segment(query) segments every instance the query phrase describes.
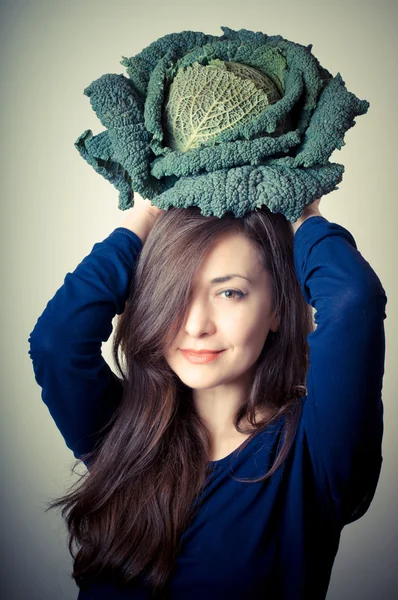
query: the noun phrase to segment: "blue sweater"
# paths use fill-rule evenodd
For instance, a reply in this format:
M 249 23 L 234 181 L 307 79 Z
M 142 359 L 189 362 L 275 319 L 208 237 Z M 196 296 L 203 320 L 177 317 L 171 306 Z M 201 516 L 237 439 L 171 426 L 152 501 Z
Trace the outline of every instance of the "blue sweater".
M 381 396 L 385 354 L 384 320 L 387 297 L 378 277 L 357 249 L 353 235 L 342 226 L 318 216 L 307 219 L 297 230 L 294 240 L 294 259 L 296 272 L 306 302 L 316 309 L 316 329 L 308 335 L 310 362 L 307 378 L 308 395 L 302 398 L 303 409 L 294 444 L 288 457 L 272 478 L 260 483 L 235 482 L 230 476 L 252 478 L 262 475 L 270 468 L 283 440 L 283 418 L 255 436 L 238 456 L 236 450 L 225 458 L 208 463 L 216 468 L 204 492 L 205 498 L 199 513 L 184 534 L 184 542 L 166 597 L 177 600 L 221 599 L 318 600 L 325 598 L 342 528 L 365 514 L 374 496 L 382 464 L 383 406 Z M 121 398 L 122 384 L 101 355 L 101 344 L 112 334 L 112 317 L 123 312 L 134 264 L 142 248 L 140 237 L 123 227 L 118 227 L 104 240 L 96 244 L 72 273 L 67 273 L 63 284 L 48 303 L 30 335 L 30 353 L 36 381 L 42 387 L 42 398 L 66 443 L 76 458 L 91 450 L 98 439 L 97 431 L 106 424 Z M 150 596 L 138 582 L 122 593 L 106 583 L 94 585 L 91 593 L 80 591 L 78 600 L 144 599 Z

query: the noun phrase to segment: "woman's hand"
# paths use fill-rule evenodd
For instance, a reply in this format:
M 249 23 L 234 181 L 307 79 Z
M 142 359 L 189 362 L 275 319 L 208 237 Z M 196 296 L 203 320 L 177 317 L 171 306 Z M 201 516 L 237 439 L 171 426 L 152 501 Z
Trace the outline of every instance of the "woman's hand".
M 156 218 L 164 211 L 153 205 L 149 199 L 144 199 L 135 192 L 134 207 L 140 210 L 147 211 L 150 216 Z
M 165 211 L 153 205 L 149 199 L 143 199 L 135 192 L 134 202 L 134 206 L 126 211 L 125 210 L 126 215 L 119 226 L 127 228 L 134 232 L 141 240 L 143 244 L 144 244 L 147 237 L 160 214 Z
M 303 210 L 302 215 L 292 224 L 292 228 L 295 235 L 297 230 L 304 221 L 309 218 L 313 216 L 323 216 L 319 210 L 319 206 L 321 198 L 315 200 Z

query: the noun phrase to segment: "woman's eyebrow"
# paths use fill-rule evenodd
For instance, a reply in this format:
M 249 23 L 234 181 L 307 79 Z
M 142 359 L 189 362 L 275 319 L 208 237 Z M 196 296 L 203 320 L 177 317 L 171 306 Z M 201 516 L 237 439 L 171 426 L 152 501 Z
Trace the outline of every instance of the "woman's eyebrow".
M 233 274 L 235 273 L 231 274 L 228 274 L 224 276 L 217 277 L 211 280 L 210 283 L 212 284 L 216 284 L 223 283 L 232 279 L 236 277 L 239 277 L 245 279 L 251 283 L 252 283 L 248 278 L 243 276 L 239 274 Z

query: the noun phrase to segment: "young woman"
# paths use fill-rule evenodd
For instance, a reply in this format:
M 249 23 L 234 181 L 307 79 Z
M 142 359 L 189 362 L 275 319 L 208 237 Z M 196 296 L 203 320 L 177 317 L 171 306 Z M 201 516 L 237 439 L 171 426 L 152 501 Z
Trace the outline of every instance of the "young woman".
M 80 587 L 79 600 L 162 598 L 193 600 L 205 598 L 296 600 L 325 598 L 342 528 L 363 516 L 374 497 L 382 462 L 383 406 L 381 397 L 385 348 L 384 327 L 386 296 L 378 276 L 358 251 L 353 237 L 345 228 L 322 217 L 317 199 L 293 225 L 280 213 L 272 213 L 264 206 L 237 219 L 232 216 L 203 217 L 197 207 L 163 211 L 138 198 L 119 226 L 84 258 L 49 302 L 29 338 L 35 378 L 42 389 L 42 397 L 70 450 L 88 466 L 75 489 L 49 506 L 62 506 L 69 533 L 69 548 L 75 560 L 72 576 Z M 115 375 L 101 355 L 101 343 L 109 338 L 114 315 L 118 315 L 112 351 L 121 376 Z

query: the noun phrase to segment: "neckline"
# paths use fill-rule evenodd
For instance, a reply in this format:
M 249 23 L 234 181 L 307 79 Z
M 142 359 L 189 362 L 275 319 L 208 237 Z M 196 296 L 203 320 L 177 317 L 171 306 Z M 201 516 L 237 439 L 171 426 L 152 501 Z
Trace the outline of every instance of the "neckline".
M 256 438 L 257 437 L 255 436 L 260 432 L 255 432 L 256 435 L 254 435 L 250 440 L 250 437 L 245 439 L 242 443 L 229 454 L 226 456 L 220 459 L 213 461 L 208 461 L 208 466 L 212 466 L 213 467 L 222 464 L 229 459 L 236 453 L 237 453 L 244 444 L 247 443 L 247 447 L 251 445 L 252 440 Z
M 226 456 L 220 459 L 213 461 L 208 461 L 207 464 L 208 467 L 212 467 L 214 468 L 224 464 L 229 458 L 230 461 L 234 454 L 238 452 L 245 443 L 247 443 L 246 447 L 243 450 L 243 452 L 250 448 L 254 442 L 262 434 L 278 428 L 278 424 L 280 425 L 284 416 L 285 415 L 280 415 L 276 420 L 269 424 L 265 427 L 253 433 L 253 438 L 247 438 L 236 448 L 232 452 Z

